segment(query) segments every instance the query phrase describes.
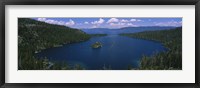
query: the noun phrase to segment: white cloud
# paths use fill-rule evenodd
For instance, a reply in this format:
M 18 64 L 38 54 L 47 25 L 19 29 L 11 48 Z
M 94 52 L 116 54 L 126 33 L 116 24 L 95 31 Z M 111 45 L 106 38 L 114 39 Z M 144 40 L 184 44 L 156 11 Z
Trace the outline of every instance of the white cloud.
M 44 21 L 44 22 L 51 24 L 64 25 L 65 25 L 65 22 L 64 21 L 60 21 L 49 19 Z
M 129 19 L 131 20 L 123 19 L 120 20 L 116 18 L 112 18 L 110 19 L 109 19 L 107 23 L 109 23 L 109 24 L 112 28 L 116 28 L 127 27 L 136 27 L 139 25 L 134 25 L 133 22 L 136 22 L 137 20 L 137 22 L 142 20 L 136 19 Z
M 129 21 L 138 21 L 136 19 L 132 19 Z
M 98 22 L 99 23 L 101 24 L 104 23 L 104 19 L 100 18 Z
M 57 24 L 60 25 L 64 25 L 66 23 L 63 21 L 58 21 Z
M 127 26 L 136 27 L 138 27 L 138 25 L 134 25 L 133 23 L 127 23 Z
M 38 21 L 45 21 L 47 19 L 45 18 L 37 18 Z
M 81 23 L 76 23 L 76 25 L 84 25 Z
M 91 28 L 97 28 L 98 27 L 105 22 L 105 20 L 101 18 L 99 18 L 99 20 L 91 22 L 92 26 Z M 88 22 L 84 22 L 86 24 L 90 24 Z
M 50 19 L 44 21 L 47 23 L 52 24 L 57 24 L 58 22 L 58 21 Z
M 138 21 L 138 22 L 143 20 L 137 19 L 130 19 L 130 21 L 134 22 Z
M 107 23 L 118 22 L 119 22 L 119 19 L 115 18 L 112 18 L 108 20 Z
M 130 22 L 127 20 L 123 19 L 121 20 L 119 21 L 121 22 Z
M 67 26 L 71 26 L 75 24 L 75 22 L 74 21 L 70 19 L 68 22 L 55 20 L 51 19 L 41 18 L 36 19 L 39 21 L 40 21 L 51 24 L 63 25 Z
M 124 23 L 119 23 L 121 22 L 117 23 L 109 23 L 109 25 L 114 26 L 122 26 L 126 24 Z
M 69 21 L 64 24 L 67 26 L 71 26 L 75 25 L 75 22 L 74 21 L 70 19 Z
M 90 23 L 86 21 L 85 23 L 84 21 L 84 24 L 88 24 Z
M 119 23 L 109 23 L 109 25 L 113 28 L 117 28 L 126 27 L 130 26 L 128 27 L 137 27 L 137 25 L 135 25 L 132 23 L 123 23 L 117 22 Z
M 100 24 L 104 23 L 105 20 L 101 18 L 97 21 L 91 22 L 91 24 L 99 25 Z
M 119 28 L 123 26 L 118 23 L 109 23 L 110 26 L 108 27 L 113 28 Z
M 115 23 L 109 23 L 109 25 L 114 26 L 118 24 Z
M 153 23 L 157 26 L 176 26 L 174 27 L 182 26 L 182 21 L 178 22 L 173 20 L 172 21 L 166 22 L 155 22 Z
M 133 24 L 131 23 L 126 24 L 129 26 L 133 26 Z

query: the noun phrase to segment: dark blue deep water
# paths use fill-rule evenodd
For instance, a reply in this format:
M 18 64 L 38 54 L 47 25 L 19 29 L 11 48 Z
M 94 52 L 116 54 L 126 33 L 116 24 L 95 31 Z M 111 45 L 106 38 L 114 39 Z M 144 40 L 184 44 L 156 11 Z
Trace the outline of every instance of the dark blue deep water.
M 54 61 L 63 61 L 67 63 L 72 66 L 75 64 L 79 64 L 86 68 L 87 69 L 92 70 L 96 70 L 103 69 L 104 66 L 109 67 L 110 67 L 114 70 L 125 70 L 129 67 L 127 66 L 130 65 L 133 67 L 137 68 L 139 62 L 142 55 L 146 55 L 149 56 L 157 52 L 164 51 L 167 49 L 160 43 L 147 40 L 137 39 L 127 37 L 118 35 L 107 35 L 109 36 L 98 37 L 94 37 L 87 41 L 78 43 L 71 44 L 67 44 L 61 47 L 46 49 L 35 55 L 38 57 L 46 57 Z M 96 42 L 101 42 L 103 46 L 101 47 L 103 48 L 94 49 L 90 46 Z

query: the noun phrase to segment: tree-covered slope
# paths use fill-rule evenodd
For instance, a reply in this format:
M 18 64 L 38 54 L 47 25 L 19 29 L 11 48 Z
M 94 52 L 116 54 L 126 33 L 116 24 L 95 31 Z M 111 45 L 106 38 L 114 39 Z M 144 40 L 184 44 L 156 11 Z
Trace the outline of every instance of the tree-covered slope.
M 150 56 L 152 57 L 143 56 L 141 59 L 140 64 L 140 68 L 138 69 L 142 69 L 151 70 L 149 69 L 156 70 L 173 69 L 182 69 L 182 27 L 178 27 L 180 28 L 177 28 L 169 30 L 151 31 L 142 32 L 138 33 L 128 34 L 122 34 L 120 35 L 136 38 L 151 40 L 156 41 L 163 43 L 163 44 L 167 49 L 168 47 L 168 51 L 164 52 L 156 53 L 157 54 Z
M 45 59 L 39 59 L 35 57 L 34 58 L 34 53 L 36 53 L 43 49 L 61 46 L 62 44 L 66 44 L 71 43 L 84 41 L 89 39 L 90 37 L 90 36 L 83 32 L 77 29 L 75 29 L 64 26 L 49 24 L 47 24 L 47 23 L 34 20 L 27 18 L 19 18 L 18 21 L 18 64 L 18 69 L 27 69 L 31 70 L 38 69 L 48 69 L 49 63 L 47 58 Z M 62 69 L 61 66 L 54 67 L 57 66 L 54 64 L 52 68 L 55 69 Z

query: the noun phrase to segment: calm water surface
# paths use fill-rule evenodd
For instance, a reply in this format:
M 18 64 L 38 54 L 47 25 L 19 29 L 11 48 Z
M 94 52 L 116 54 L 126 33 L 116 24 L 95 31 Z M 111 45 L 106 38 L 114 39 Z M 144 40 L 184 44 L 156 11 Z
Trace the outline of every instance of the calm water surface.
M 36 54 L 37 57 L 46 57 L 52 60 L 57 61 L 62 61 L 67 62 L 71 67 L 75 64 L 79 64 L 86 68 L 87 69 L 92 70 L 96 70 L 103 69 L 104 66 L 109 67 L 110 67 L 115 70 L 125 70 L 129 67 L 127 66 L 130 65 L 135 68 L 139 66 L 138 65 L 140 58 L 144 55 L 150 56 L 156 52 L 164 51 L 167 49 L 160 43 L 146 40 L 130 38 L 128 37 L 117 35 L 107 35 L 109 36 L 98 37 L 94 37 L 89 40 L 84 42 L 71 44 L 67 44 L 61 47 L 52 48 L 43 50 L 42 52 Z M 101 42 L 103 46 L 102 48 L 94 49 L 90 46 L 96 42 Z

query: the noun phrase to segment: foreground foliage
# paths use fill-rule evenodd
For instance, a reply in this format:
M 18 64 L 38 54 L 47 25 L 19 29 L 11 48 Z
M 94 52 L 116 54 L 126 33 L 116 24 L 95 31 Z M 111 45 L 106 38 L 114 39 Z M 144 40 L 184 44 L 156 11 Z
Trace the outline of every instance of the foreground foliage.
M 75 29 L 64 26 L 50 24 L 44 23 L 46 22 L 41 22 L 26 18 L 19 18 L 18 21 L 18 69 L 21 70 L 33 70 L 52 69 L 56 70 L 63 69 L 83 69 L 80 65 L 76 65 L 73 67 L 68 67 L 66 63 L 52 62 L 47 59 L 49 58 L 36 58 L 34 55 L 34 54 L 39 52 L 44 49 L 55 47 L 59 47 L 63 45 L 63 44 L 67 44 L 72 43 L 84 41 L 88 40 L 90 37 L 89 35 L 77 29 Z
M 129 34 L 120 34 L 123 36 L 127 36 L 135 38 L 145 39 L 150 40 L 161 42 L 168 50 L 164 52 L 156 53 L 153 55 L 149 57 L 144 55 L 141 59 L 140 63 L 138 64 L 140 65 L 139 69 L 144 70 L 173 70 L 182 69 L 182 27 L 177 27 L 179 28 L 167 30 L 153 31 L 149 31 L 137 33 Z

